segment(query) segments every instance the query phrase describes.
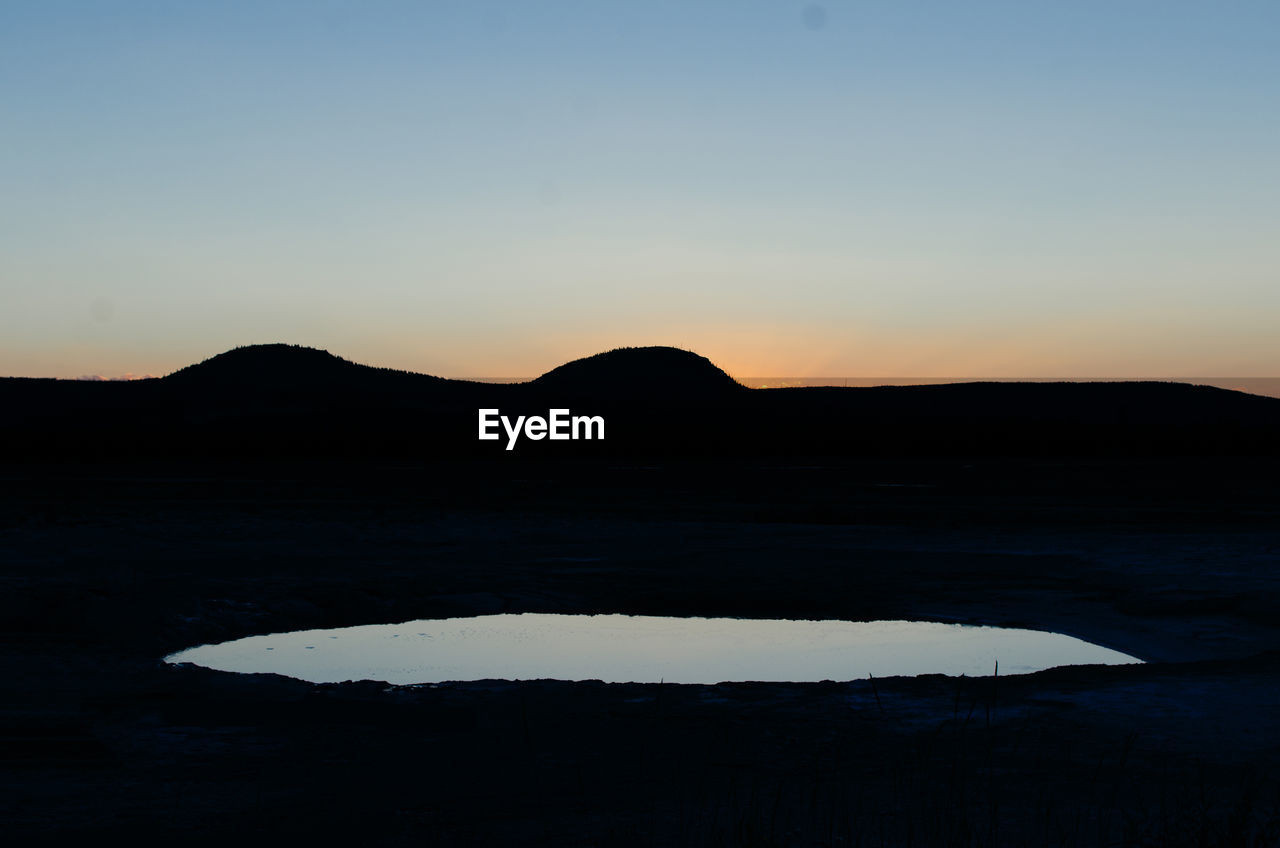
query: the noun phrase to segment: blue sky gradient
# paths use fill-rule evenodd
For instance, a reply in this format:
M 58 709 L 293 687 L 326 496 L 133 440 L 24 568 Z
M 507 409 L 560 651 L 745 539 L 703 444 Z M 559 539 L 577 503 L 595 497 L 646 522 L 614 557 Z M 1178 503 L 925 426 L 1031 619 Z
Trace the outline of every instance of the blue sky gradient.
M 0 5 L 0 295 L 0 375 L 161 374 L 241 343 L 280 341 L 323 347 L 357 361 L 447 375 L 534 375 L 568 359 L 624 344 L 674 344 L 695 350 L 737 374 L 1157 376 L 1280 375 L 1280 5 L 1270 2 L 535 2 L 77 2 L 17 0 Z

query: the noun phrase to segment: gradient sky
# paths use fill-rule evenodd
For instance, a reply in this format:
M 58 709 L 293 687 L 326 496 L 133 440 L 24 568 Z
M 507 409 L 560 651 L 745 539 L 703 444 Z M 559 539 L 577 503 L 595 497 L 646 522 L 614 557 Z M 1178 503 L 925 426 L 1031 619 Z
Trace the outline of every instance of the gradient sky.
M 348 359 L 448 376 L 533 376 L 567 360 L 620 345 L 669 344 L 696 350 L 736 375 L 1015 376 L 1280 376 L 1280 3 L 1158 0 L 723 2 L 273 2 L 5 0 L 0 14 L 0 375 L 162 374 L 240 344 L 281 341 L 325 348 Z

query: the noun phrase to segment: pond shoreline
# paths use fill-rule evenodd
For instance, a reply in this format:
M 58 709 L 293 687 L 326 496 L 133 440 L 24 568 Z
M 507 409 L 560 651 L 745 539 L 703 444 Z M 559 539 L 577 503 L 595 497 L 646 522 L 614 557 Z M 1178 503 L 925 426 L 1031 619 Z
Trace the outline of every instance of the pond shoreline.
M 487 491 L 421 467 L 317 478 L 273 467 L 240 476 L 173 467 L 155 475 L 7 470 L 2 772 L 8 825 L 17 838 L 67 844 L 118 835 L 161 835 L 197 844 L 348 838 L 379 844 L 836 844 L 835 838 L 951 844 L 964 833 L 976 844 L 1098 844 L 1103 838 L 1174 842 L 1188 816 L 1228 836 L 1240 817 L 1260 827 L 1278 819 L 1280 799 L 1271 770 L 1280 744 L 1280 633 L 1270 621 L 1280 586 L 1280 503 L 1269 468 L 1159 466 L 1143 484 L 1125 464 L 997 463 L 975 480 L 960 462 L 897 466 L 808 463 L 737 471 L 769 483 L 744 490 L 742 478 L 706 478 L 706 464 L 596 471 L 551 482 L 534 469 Z M 1053 629 L 1156 661 L 1143 666 L 1065 668 L 992 680 L 935 676 L 805 684 L 658 685 L 497 681 L 433 686 L 329 685 L 164 665 L 163 655 L 192 645 L 281 630 L 517 611 L 835 618 L 922 618 Z M 545 496 L 536 502 L 505 498 L 538 485 Z

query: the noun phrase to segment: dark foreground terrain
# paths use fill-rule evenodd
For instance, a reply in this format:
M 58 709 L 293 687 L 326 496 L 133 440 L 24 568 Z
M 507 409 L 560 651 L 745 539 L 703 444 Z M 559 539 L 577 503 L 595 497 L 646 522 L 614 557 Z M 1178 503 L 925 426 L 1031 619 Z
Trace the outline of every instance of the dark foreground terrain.
M 396 462 L 392 463 L 11 462 L 0 470 L 0 680 L 0 808 L 6 844 L 147 844 L 550 845 L 1179 846 L 1274 845 L 1280 838 L 1280 494 L 1276 459 L 1241 458 L 802 459 Z M 324 685 L 163 665 L 167 652 L 253 633 L 505 611 L 588 612 L 868 619 L 919 618 L 1057 629 L 1150 660 L 1142 666 L 1064 668 L 1021 677 L 858 680 L 809 684 L 619 685 L 541 681 L 394 687 L 372 682 Z

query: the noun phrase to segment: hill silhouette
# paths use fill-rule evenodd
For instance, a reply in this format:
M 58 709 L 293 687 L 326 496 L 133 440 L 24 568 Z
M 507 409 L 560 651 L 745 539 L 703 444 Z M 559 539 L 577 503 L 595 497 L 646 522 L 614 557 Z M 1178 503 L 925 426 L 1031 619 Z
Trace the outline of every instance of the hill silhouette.
M 747 389 L 701 355 L 670 347 L 619 348 L 564 364 L 525 384 L 486 384 L 357 364 L 318 349 L 282 344 L 239 347 L 160 378 L 123 383 L 0 378 L 0 457 L 134 458 L 175 456 L 228 458 L 315 457 L 404 457 L 669 456 L 673 457 L 1027 455 L 1273 455 L 1279 452 L 1280 400 L 1210 387 L 1158 382 L 1056 383 L 976 383 L 864 388 Z M 505 453 L 505 442 L 477 439 L 477 410 L 492 407 L 511 417 L 545 415 L 554 407 L 607 419 L 607 439 L 588 442 L 526 439 L 516 451 Z
M 167 385 L 204 390 L 219 388 L 249 388 L 296 391 L 301 388 L 326 389 L 381 386 L 390 383 L 406 388 L 413 384 L 420 387 L 428 383 L 446 382 L 441 378 L 405 371 L 361 365 L 334 355 L 324 350 L 302 346 L 276 343 L 238 347 L 177 371 L 163 378 Z
M 621 395 L 659 393 L 698 396 L 742 391 L 746 389 L 706 358 L 686 350 L 663 346 L 618 348 L 566 363 L 531 381 L 533 386 L 613 397 Z

